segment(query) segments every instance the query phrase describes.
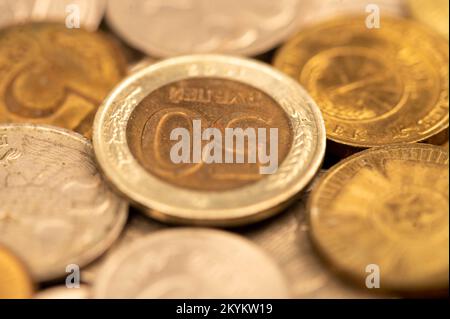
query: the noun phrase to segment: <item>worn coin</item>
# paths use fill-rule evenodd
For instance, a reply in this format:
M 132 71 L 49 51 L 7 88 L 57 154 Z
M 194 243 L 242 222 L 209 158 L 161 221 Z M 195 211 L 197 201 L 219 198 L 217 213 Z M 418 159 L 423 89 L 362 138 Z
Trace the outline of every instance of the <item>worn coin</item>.
M 94 298 L 187 298 L 191 299 L 204 298 L 286 298 L 288 295 L 285 280 L 275 263 L 258 248 L 243 238 L 221 231 L 201 229 L 190 229 L 186 228 L 161 231 L 147 237 L 136 243 L 112 257 L 101 270 L 99 277 L 94 286 Z
M 417 20 L 429 26 L 447 38 L 448 41 L 449 35 L 449 0 L 435 0 L 431 1 L 423 0 L 408 0 L 409 8 L 412 16 Z
M 382 289 L 408 292 L 430 290 L 438 290 L 448 288 L 449 261 L 449 152 L 440 147 L 423 144 L 410 144 L 371 149 L 357 154 L 345 160 L 330 170 L 313 192 L 309 201 L 310 220 L 312 237 L 317 247 L 329 262 L 342 272 L 354 278 L 359 285 L 364 286 L 370 269 L 369 273 L 376 271 Z
M 127 203 L 119 198 L 109 190 L 98 171 L 90 142 L 78 134 L 57 128 L 21 124 L 0 125 L 0 243 L 8 247 L 21 257 L 27 265 L 36 281 L 43 281 L 55 279 L 65 274 L 67 265 L 75 264 L 81 267 L 89 263 L 103 253 L 119 235 L 126 221 L 127 213 Z
M 282 48 L 275 59 L 275 66 L 296 79 L 306 88 L 320 107 L 325 119 L 328 138 L 336 142 L 357 147 L 371 147 L 397 143 L 411 143 L 425 140 L 447 129 L 449 120 L 448 99 L 448 58 L 448 42 L 429 30 L 415 23 L 399 19 L 383 17 L 380 29 L 368 29 L 364 17 L 345 17 L 314 26 L 299 34 Z
M 28 271 L 21 261 L 8 250 L 0 246 L 0 299 L 24 299 L 31 298 L 34 290 L 32 281 Z
M 306 186 L 320 167 L 325 147 L 325 134 L 323 121 L 316 105 L 305 91 L 294 81 L 268 66 L 254 61 L 226 56 L 201 55 L 173 58 L 153 65 L 133 74 L 118 86 L 105 101 L 95 120 L 93 141 L 97 159 L 105 174 L 115 187 L 139 205 L 145 208 L 150 215 L 163 221 L 207 225 L 233 225 L 249 223 L 266 217 L 279 211 L 289 200 Z M 266 129 L 266 136 L 269 129 L 278 130 L 278 139 L 272 143 L 258 143 L 259 147 L 278 144 L 277 152 L 273 153 L 273 163 L 277 162 L 278 168 L 268 174 L 261 174 L 263 165 L 260 161 L 239 163 L 226 161 L 222 158 L 216 162 L 207 163 L 201 155 L 196 163 L 192 155 L 185 161 L 178 163 L 173 160 L 173 148 L 178 142 L 170 139 L 174 129 L 182 128 L 190 135 L 196 134 L 193 128 L 194 121 L 198 121 L 198 129 L 214 128 L 220 131 L 220 135 L 226 136 L 225 129 Z M 230 150 L 234 160 L 238 150 L 235 144 Z M 226 146 L 216 154 L 224 156 Z M 197 139 L 197 152 L 205 143 L 199 145 Z M 214 138 L 214 143 L 224 145 Z
M 89 30 L 96 30 L 102 20 L 106 6 L 106 0 L 0 0 L 0 27 L 2 27 L 14 24 L 32 21 L 54 21 L 65 22 L 66 26 L 70 28 L 76 28 L 81 26 Z
M 34 23 L 6 28 L 0 31 L 0 123 L 21 123 L 50 124 L 74 130 L 86 136 L 90 136 L 92 132 L 92 123 L 97 109 L 104 98 L 125 73 L 125 64 L 120 53 L 106 37 L 99 33 L 93 33 L 78 29 L 69 29 L 61 24 Z
M 131 45 L 145 52 L 150 56 L 165 57 L 187 54 L 202 53 L 223 53 L 250 56 L 254 56 L 269 50 L 277 45 L 296 31 L 301 19 L 301 0 L 282 0 L 278 1 L 266 0 L 163 0 L 145 0 L 133 1 L 109 0 L 107 8 L 107 19 L 111 27 Z

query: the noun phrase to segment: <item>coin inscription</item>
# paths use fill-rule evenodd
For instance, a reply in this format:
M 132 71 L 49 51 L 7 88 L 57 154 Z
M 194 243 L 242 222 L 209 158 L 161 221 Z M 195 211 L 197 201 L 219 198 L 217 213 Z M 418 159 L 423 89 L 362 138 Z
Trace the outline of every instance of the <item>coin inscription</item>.
M 171 150 L 176 142 L 170 139 L 171 132 L 177 128 L 185 128 L 191 133 L 193 129 L 192 124 L 194 120 L 199 120 L 204 128 L 217 128 L 225 137 L 225 130 L 231 128 L 249 129 L 274 128 L 278 129 L 278 164 L 282 163 L 291 147 L 292 135 L 289 119 L 280 106 L 267 94 L 246 84 L 224 79 L 204 78 L 195 78 L 172 83 L 158 89 L 145 98 L 134 110 L 127 125 L 127 137 L 130 150 L 144 168 L 164 180 L 181 187 L 206 191 L 219 191 L 236 188 L 255 182 L 264 177 L 259 171 L 260 163 L 217 163 L 207 164 L 203 162 L 188 164 L 175 164 L 171 159 Z M 223 143 L 221 149 L 223 158 L 227 146 Z M 236 154 L 236 143 L 232 152 Z M 249 154 L 244 154 L 247 159 Z

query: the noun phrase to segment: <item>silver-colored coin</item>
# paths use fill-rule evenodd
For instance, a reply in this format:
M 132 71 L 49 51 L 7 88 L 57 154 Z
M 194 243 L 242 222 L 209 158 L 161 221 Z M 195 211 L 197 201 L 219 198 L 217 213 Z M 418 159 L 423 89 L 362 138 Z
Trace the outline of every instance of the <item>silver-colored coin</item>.
M 107 19 L 112 28 L 130 44 L 152 56 L 163 57 L 197 53 L 223 53 L 252 56 L 262 53 L 276 46 L 295 32 L 300 21 L 302 0 L 144 0 L 127 1 L 119 0 L 109 0 L 107 8 Z
M 58 21 L 65 22 L 71 27 L 77 26 L 78 20 L 81 26 L 89 30 L 93 31 L 97 29 L 103 17 L 106 7 L 107 0 L 0 0 L 0 28 L 12 24 L 33 21 Z
M 91 143 L 80 135 L 66 130 L 43 126 L 10 124 L 0 126 L 0 242 L 18 254 L 28 266 L 35 280 L 42 281 L 55 279 L 66 274 L 66 267 L 72 263 L 81 267 L 91 262 L 103 253 L 118 237 L 126 221 L 127 215 L 127 203 L 111 192 L 104 182 L 97 168 Z
M 116 254 L 108 261 L 102 269 L 99 277 L 94 286 L 94 298 L 187 298 L 192 299 L 205 298 L 286 298 L 288 294 L 284 277 L 272 260 L 253 244 L 238 236 L 221 231 L 202 229 L 190 229 L 186 228 L 161 231 L 149 236 L 134 244 L 126 250 Z
M 34 299 L 90 299 L 91 290 L 87 285 L 82 285 L 78 288 L 68 288 L 65 286 L 59 286 L 46 289 L 38 292 L 34 297 Z

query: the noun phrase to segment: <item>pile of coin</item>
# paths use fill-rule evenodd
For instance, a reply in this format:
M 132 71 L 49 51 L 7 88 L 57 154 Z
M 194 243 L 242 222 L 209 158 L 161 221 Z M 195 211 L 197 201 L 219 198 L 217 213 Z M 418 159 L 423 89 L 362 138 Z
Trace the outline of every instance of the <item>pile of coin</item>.
M 366 298 L 431 297 L 449 293 L 449 153 L 448 148 L 449 98 L 448 1 L 288 0 L 172 0 L 18 1 L 0 0 L 0 298 Z M 258 137 L 258 143 L 251 147 L 251 137 Z

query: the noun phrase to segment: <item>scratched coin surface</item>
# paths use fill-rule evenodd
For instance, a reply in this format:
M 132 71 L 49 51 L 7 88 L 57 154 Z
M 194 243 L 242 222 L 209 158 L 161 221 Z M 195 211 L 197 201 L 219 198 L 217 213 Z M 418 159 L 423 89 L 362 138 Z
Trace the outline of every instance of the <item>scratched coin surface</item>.
M 93 289 L 94 298 L 187 298 L 191 299 L 212 298 L 288 298 L 288 293 L 284 277 L 274 262 L 262 251 L 256 246 L 243 238 L 233 234 L 214 230 L 181 228 L 177 229 L 161 231 L 148 236 L 124 250 L 117 253 L 103 267 Z
M 78 29 L 68 29 L 62 24 L 35 23 L 12 27 L 0 30 L 0 123 L 22 123 L 49 124 L 74 130 L 86 136 L 91 136 L 93 119 L 98 108 L 104 98 L 125 73 L 125 66 L 120 53 L 106 37 L 99 33 L 93 33 Z
M 314 26 L 295 37 L 278 52 L 274 62 L 275 66 L 301 83 L 308 91 L 320 107 L 325 119 L 328 138 L 339 143 L 359 147 L 371 147 L 397 143 L 411 143 L 425 140 L 447 129 L 449 117 L 448 104 L 448 42 L 428 29 L 415 23 L 393 18 L 383 17 L 381 29 L 367 29 L 364 18 L 359 16 L 336 19 Z
M 19 259 L 8 250 L 1 246 L 0 247 L 0 299 L 24 299 L 31 298 L 34 290 L 32 281 L 27 269 L 26 268 Z
M 449 268 L 449 152 L 440 147 L 423 144 L 411 144 L 367 150 L 351 157 L 330 170 L 313 192 L 309 201 L 311 232 L 313 240 L 326 259 L 341 271 L 354 278 L 359 285 L 364 286 L 367 275 L 366 266 L 376 265 L 379 270 L 382 289 L 408 292 L 448 288 Z
M 113 242 L 118 236 L 126 221 L 127 213 L 127 204 L 110 191 L 104 182 L 96 166 L 92 147 L 89 141 L 75 133 L 53 127 L 13 124 L 0 126 L 0 243 L 11 249 L 24 260 L 36 281 L 52 280 L 64 275 L 68 265 L 75 264 L 82 267 L 101 255 Z
M 120 84 L 105 101 L 95 120 L 93 141 L 98 161 L 105 174 L 115 187 L 136 203 L 144 207 L 151 216 L 167 222 L 213 225 L 234 225 L 253 222 L 275 213 L 310 182 L 319 168 L 324 155 L 325 141 L 324 125 L 318 108 L 303 89 L 294 81 L 265 64 L 245 59 L 213 55 L 201 55 L 173 58 L 153 65 L 133 74 Z M 227 129 L 252 129 L 258 139 L 258 153 L 273 154 L 271 162 L 279 167 L 267 174 L 262 171 L 271 163 L 261 161 L 259 155 L 254 163 L 248 160 L 253 151 L 224 143 Z M 188 137 L 188 161 L 177 162 L 173 157 L 173 150 L 181 141 L 170 138 L 175 129 L 184 129 Z M 216 151 L 220 158 L 210 163 L 203 157 L 206 147 L 212 143 L 220 145 L 221 149 Z M 219 137 L 206 139 L 200 143 L 198 133 L 215 128 Z M 277 141 L 267 137 L 271 129 L 278 130 Z M 232 154 L 234 161 L 225 163 L 225 150 Z M 238 152 L 244 156 L 244 163 L 236 162 Z M 262 129 L 264 134 L 256 135 Z M 260 136 L 266 137 L 261 143 Z
M 449 0 L 435 0 L 431 1 L 423 0 L 408 0 L 409 8 L 412 16 L 417 20 L 429 26 L 447 38 L 448 41 L 449 35 Z
M 187 54 L 202 53 L 222 53 L 251 56 L 259 54 L 269 50 L 277 45 L 296 31 L 301 19 L 301 0 L 281 0 L 277 1 L 267 0 L 171 0 L 145 0 L 133 1 L 109 0 L 106 15 L 110 26 L 131 45 L 145 52 L 151 56 L 164 57 Z
M 31 21 L 57 21 L 66 23 L 69 28 L 74 28 L 81 26 L 89 30 L 96 30 L 102 20 L 106 7 L 106 0 L 0 0 L 0 27 Z

